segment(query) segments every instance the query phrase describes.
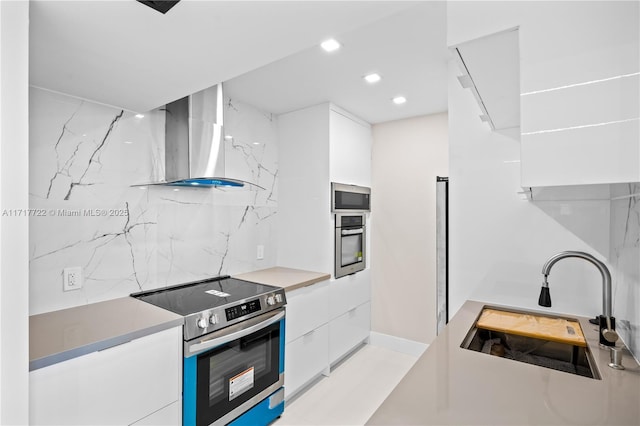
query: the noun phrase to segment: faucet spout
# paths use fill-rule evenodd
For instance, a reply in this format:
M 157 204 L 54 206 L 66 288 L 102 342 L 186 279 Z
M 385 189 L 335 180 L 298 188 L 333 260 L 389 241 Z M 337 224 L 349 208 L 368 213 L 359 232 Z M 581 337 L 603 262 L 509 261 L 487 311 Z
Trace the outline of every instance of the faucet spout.
M 601 336 L 609 343 L 604 343 L 601 337 L 601 343 L 606 344 L 615 343 L 618 337 L 615 331 L 615 323 L 612 317 L 612 293 L 611 276 L 609 271 L 605 264 L 588 253 L 577 251 L 565 251 L 557 254 L 548 259 L 541 270 L 544 277 L 542 292 L 538 303 L 542 306 L 551 306 L 547 279 L 552 267 L 561 259 L 573 257 L 585 260 L 596 266 L 600 272 L 602 277 L 603 294 L 602 298 L 603 306 L 603 313 L 601 317 L 601 331 Z

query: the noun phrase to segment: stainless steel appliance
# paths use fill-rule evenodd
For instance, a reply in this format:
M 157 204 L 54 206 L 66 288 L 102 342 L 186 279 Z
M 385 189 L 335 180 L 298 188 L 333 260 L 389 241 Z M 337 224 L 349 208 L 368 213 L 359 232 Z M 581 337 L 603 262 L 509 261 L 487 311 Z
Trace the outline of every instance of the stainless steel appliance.
M 334 277 L 339 278 L 365 269 L 366 265 L 366 234 L 365 229 L 366 215 L 362 214 L 335 214 L 335 264 Z
M 282 414 L 284 407 L 284 392 L 285 294 L 282 288 L 254 283 L 224 276 L 146 292 L 136 293 L 131 296 L 184 316 L 183 411 L 183 425 L 249 424 L 256 425 L 267 425 Z
M 264 190 L 262 186 L 228 176 L 225 169 L 224 100 L 222 83 L 215 85 L 165 105 L 165 177 L 161 181 L 139 184 L 133 186 L 162 185 L 202 188 L 219 187 L 228 188 L 239 188 L 244 187 Z
M 370 207 L 371 189 L 367 187 L 331 182 L 331 211 L 337 213 L 349 213 L 370 212 Z

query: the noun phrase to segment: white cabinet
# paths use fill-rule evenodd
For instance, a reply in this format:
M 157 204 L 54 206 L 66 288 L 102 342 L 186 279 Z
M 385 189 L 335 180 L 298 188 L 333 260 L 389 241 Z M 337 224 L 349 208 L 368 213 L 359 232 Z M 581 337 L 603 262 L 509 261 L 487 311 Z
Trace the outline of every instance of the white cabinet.
M 303 387 L 328 369 L 329 364 L 328 355 L 328 324 L 324 325 L 307 333 L 293 341 L 286 344 L 285 351 L 285 398 L 289 398 Z
M 124 344 L 75 358 L 30 372 L 30 424 L 64 424 L 68 425 L 105 424 L 132 424 L 176 402 L 180 406 L 182 383 L 182 327 L 174 327 Z
M 313 330 L 327 323 L 329 316 L 328 312 L 329 298 L 329 280 L 318 283 L 286 293 L 287 302 L 286 309 L 286 342 L 288 343 Z
M 370 333 L 370 303 L 367 302 L 352 309 L 335 319 L 329 323 L 329 362 L 332 364 L 339 360 L 368 338 Z
M 289 398 L 322 374 L 328 374 L 330 365 L 341 359 L 369 337 L 370 331 L 370 271 L 366 270 L 356 274 L 330 281 L 326 281 L 296 290 L 287 293 L 287 308 L 285 358 L 285 397 Z
M 336 106 L 328 103 L 280 115 L 278 119 L 279 148 L 278 159 L 278 220 L 280 232 L 278 244 L 278 265 L 313 271 L 334 271 L 333 245 L 334 233 L 334 221 L 330 203 L 330 185 L 332 181 L 371 187 L 371 157 L 372 135 L 370 125 Z
M 361 272 L 343 277 L 337 280 L 331 281 L 329 288 L 329 361 L 332 365 L 346 355 L 368 338 L 370 333 L 370 305 L 371 285 L 370 268 Z
M 328 369 L 329 364 L 328 355 L 328 327 L 329 281 L 326 281 L 292 291 L 287 293 L 287 302 L 285 360 L 285 397 L 290 397 L 315 378 Z
M 640 74 L 577 84 L 546 91 L 532 92 L 521 96 L 522 119 L 521 132 L 521 158 L 522 186 L 529 187 L 594 184 L 608 184 L 640 181 L 640 89 Z

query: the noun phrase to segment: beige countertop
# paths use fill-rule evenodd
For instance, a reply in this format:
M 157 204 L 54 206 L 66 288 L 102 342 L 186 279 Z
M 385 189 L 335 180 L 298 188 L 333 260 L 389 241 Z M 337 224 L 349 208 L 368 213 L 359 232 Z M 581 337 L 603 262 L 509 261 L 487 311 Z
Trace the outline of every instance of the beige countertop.
M 627 370 L 620 371 L 609 368 L 610 350 L 599 348 L 597 326 L 590 324 L 587 318 L 578 317 L 602 379 L 597 380 L 464 349 L 460 346 L 484 305 L 497 306 L 468 300 L 460 310 L 368 421 L 367 424 L 422 425 L 640 425 L 640 367 L 625 349 L 623 363 Z
M 154 333 L 183 324 L 183 317 L 145 302 L 129 297 L 125 297 L 31 316 L 29 320 L 29 353 L 29 367 L 30 371 L 124 343 Z
M 273 267 L 271 268 L 235 275 L 234 278 L 255 282 L 262 284 L 277 286 L 285 289 L 285 293 L 320 282 L 330 279 L 331 275 L 326 273 L 315 272 L 289 268 L 283 267 Z

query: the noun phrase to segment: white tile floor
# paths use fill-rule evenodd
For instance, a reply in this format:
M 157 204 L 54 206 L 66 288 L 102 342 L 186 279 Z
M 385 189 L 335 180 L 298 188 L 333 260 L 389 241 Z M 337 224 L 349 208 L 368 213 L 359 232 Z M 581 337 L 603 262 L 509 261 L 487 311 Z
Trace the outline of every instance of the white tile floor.
M 284 414 L 273 424 L 278 426 L 325 425 L 363 425 L 415 363 L 418 357 L 377 346 L 365 345 L 334 368 L 329 377 L 324 377 L 313 386 L 286 404 Z

